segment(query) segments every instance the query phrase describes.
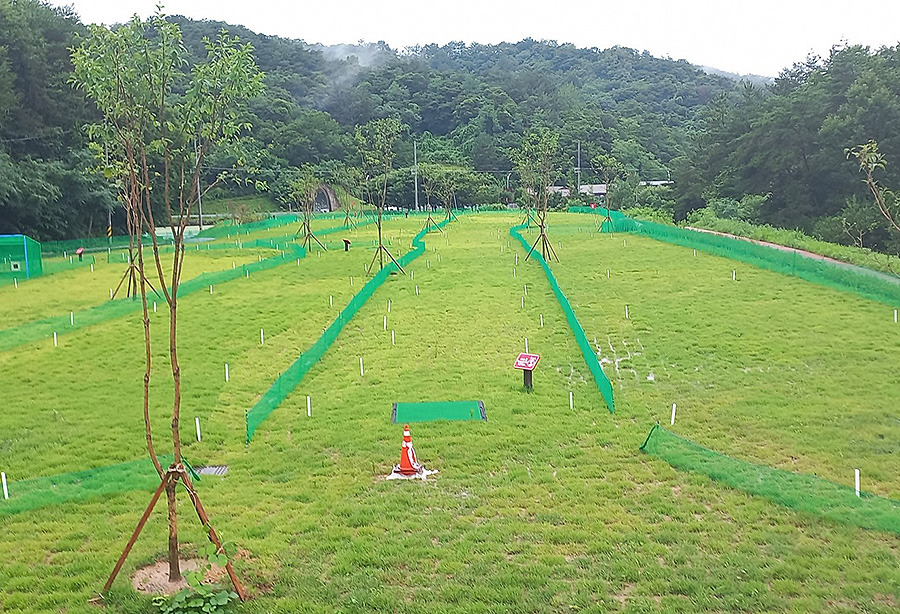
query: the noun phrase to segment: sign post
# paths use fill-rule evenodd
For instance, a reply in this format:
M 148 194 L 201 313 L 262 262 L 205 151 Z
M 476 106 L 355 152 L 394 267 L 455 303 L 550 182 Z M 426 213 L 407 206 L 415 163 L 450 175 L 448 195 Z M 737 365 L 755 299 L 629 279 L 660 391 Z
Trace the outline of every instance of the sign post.
M 540 355 L 525 353 L 520 353 L 514 363 L 514 368 L 523 370 L 523 382 L 525 390 L 529 392 L 533 392 L 533 371 L 536 367 L 540 359 Z

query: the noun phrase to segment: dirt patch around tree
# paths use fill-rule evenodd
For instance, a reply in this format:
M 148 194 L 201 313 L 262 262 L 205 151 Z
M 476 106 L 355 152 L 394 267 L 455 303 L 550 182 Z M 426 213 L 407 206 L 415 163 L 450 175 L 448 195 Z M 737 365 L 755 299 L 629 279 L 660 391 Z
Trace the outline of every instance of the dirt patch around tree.
M 183 578 L 178 582 L 172 583 L 168 581 L 169 570 L 168 559 L 165 557 L 149 565 L 137 569 L 132 579 L 132 585 L 138 592 L 154 595 L 172 595 L 189 585 L 183 576 L 187 573 L 195 571 L 207 563 L 206 559 L 193 558 L 189 559 L 181 559 L 180 566 Z M 226 568 L 214 565 L 205 574 L 203 584 L 212 585 L 216 584 L 229 583 Z M 247 550 L 239 549 L 233 560 L 250 559 L 250 554 Z

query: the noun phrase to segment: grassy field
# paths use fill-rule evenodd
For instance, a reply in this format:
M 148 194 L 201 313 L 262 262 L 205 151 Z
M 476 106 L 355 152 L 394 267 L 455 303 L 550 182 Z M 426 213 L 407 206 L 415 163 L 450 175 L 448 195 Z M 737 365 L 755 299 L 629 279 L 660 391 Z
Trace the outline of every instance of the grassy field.
M 230 465 L 226 478 L 203 478 L 199 490 L 219 532 L 252 553 L 235 565 L 257 598 L 237 608 L 241 612 L 861 612 L 895 612 L 900 605 L 900 553 L 897 536 L 840 525 L 775 505 L 642 455 L 637 449 L 653 422 L 668 422 L 672 402 L 679 403 L 675 431 L 706 446 L 742 458 L 851 483 L 853 467 L 861 468 L 864 489 L 900 499 L 900 424 L 889 404 L 900 392 L 892 371 L 900 346 L 890 307 L 800 281 L 639 237 L 591 235 L 592 221 L 572 213 L 552 216 L 550 230 L 562 262 L 552 266 L 615 387 L 617 413 L 609 415 L 539 266 L 528 261 L 508 232 L 517 215 L 465 215 L 442 234 L 429 234 L 427 253 L 379 289 L 322 360 L 244 446 L 244 413 L 362 286 L 375 227 L 358 229 L 351 252 L 328 251 L 186 297 L 181 304 L 185 455 L 193 461 Z M 140 416 L 141 331 L 133 315 L 62 336 L 59 348 L 37 343 L 0 352 L 0 467 L 14 481 L 140 458 L 143 446 Z M 102 585 L 150 494 L 141 491 L 0 517 L 0 612 L 93 612 L 86 602 Z M 489 422 L 417 422 L 411 430 L 419 459 L 440 472 L 435 481 L 394 483 L 381 480 L 398 460 L 401 429 L 389 421 L 393 401 L 484 400 Z M 166 545 L 163 507 L 154 514 L 108 599 L 109 612 L 148 612 L 150 599 L 131 590 L 127 578 L 137 567 L 160 558 Z M 162 437 L 167 425 L 165 314 L 154 315 L 154 418 Z M 511 363 L 528 338 L 529 349 L 542 355 L 533 394 L 526 394 Z M 0 305 L 9 315 L 66 309 L 2 287 Z M 183 498 L 180 527 L 184 553 L 191 553 L 204 539 Z M 404 247 L 424 221 L 414 217 L 386 223 L 395 248 Z M 222 253 L 190 255 L 189 266 L 221 265 Z M 83 282 L 58 276 L 55 292 L 76 294 Z M 203 442 L 193 441 L 194 416 L 202 419 Z

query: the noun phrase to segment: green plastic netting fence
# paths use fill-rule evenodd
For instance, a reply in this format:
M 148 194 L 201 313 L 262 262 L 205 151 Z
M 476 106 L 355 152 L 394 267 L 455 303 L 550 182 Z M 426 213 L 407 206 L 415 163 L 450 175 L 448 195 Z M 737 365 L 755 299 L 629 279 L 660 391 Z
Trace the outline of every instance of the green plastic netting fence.
M 800 474 L 742 461 L 708 449 L 683 438 L 656 424 L 640 449 L 649 455 L 662 459 L 677 469 L 695 471 L 731 487 L 766 498 L 783 506 L 845 524 L 900 534 L 900 502 L 863 492 L 857 497 L 853 488 L 810 475 Z
M 550 267 L 541 254 L 536 250 L 531 253 L 531 257 L 539 262 L 564 313 L 588 368 L 593 376 L 594 380 L 604 399 L 610 413 L 615 413 L 615 408 L 612 384 L 603 371 L 592 346 L 588 340 L 580 324 L 570 303 L 561 289 Z M 519 232 L 527 227 L 524 223 L 510 228 L 510 235 L 518 240 L 527 252 L 530 248 L 528 242 Z
M 246 444 L 250 443 L 254 434 L 259 427 L 299 384 L 308 371 L 321 359 L 338 337 L 343 329 L 361 309 L 366 302 L 397 268 L 392 261 L 373 276 L 349 302 L 334 321 L 306 352 L 302 354 L 288 369 L 284 371 L 246 414 Z M 425 252 L 424 236 L 429 232 L 424 228 L 412 240 L 413 249 L 398 258 L 400 266 L 405 267 Z M 445 220 L 436 226 L 444 227 L 449 220 Z
M 900 279 L 872 270 L 847 264 L 824 261 L 808 257 L 793 251 L 786 251 L 740 239 L 630 218 L 617 211 L 610 211 L 610 220 L 603 223 L 601 232 L 626 232 L 744 262 L 760 268 L 796 277 L 827 287 L 849 292 L 893 306 L 900 305 Z M 586 212 L 605 217 L 607 210 L 573 207 L 569 211 Z
M 108 321 L 139 311 L 141 307 L 141 301 L 137 298 L 122 298 L 108 301 L 90 308 L 77 312 L 74 325 L 70 324 L 69 316 L 56 316 L 33 321 L 19 326 L 0 331 L 0 351 L 11 349 L 24 344 L 51 337 L 55 331 L 60 335 Z M 201 274 L 180 284 L 178 296 L 183 297 L 200 290 L 245 276 L 248 271 L 252 273 L 270 269 L 305 255 L 305 249 L 299 246 L 291 246 L 290 251 L 255 262 L 242 265 L 237 268 Z M 149 291 L 148 300 L 152 300 L 153 292 Z M 160 290 L 160 301 L 163 296 Z
M 24 344 L 51 337 L 55 331 L 60 335 L 108 321 L 133 313 L 141 309 L 141 301 L 136 298 L 123 298 L 109 301 L 77 312 L 73 326 L 69 316 L 55 316 L 26 323 L 19 326 L 0 331 L 0 351 L 11 349 Z M 247 272 L 254 273 L 267 270 L 306 256 L 306 249 L 288 241 L 272 243 L 267 239 L 242 244 L 246 247 L 254 247 L 280 249 L 280 253 L 257 262 L 244 264 L 237 268 L 205 273 L 184 282 L 179 287 L 179 298 L 207 288 L 211 285 L 218 285 L 245 276 Z M 323 236 L 347 230 L 346 225 L 321 230 L 316 234 Z M 367 221 L 356 224 L 361 225 L 371 223 Z M 153 300 L 151 291 L 147 300 Z M 162 300 L 161 290 L 158 299 Z M 225 248 L 234 248 L 229 244 Z M 292 234 L 287 239 L 294 239 Z
M 7 501 L 0 499 L 0 516 L 10 515 L 63 503 L 81 501 L 137 490 L 154 490 L 160 484 L 160 479 L 149 457 L 136 460 L 98 468 L 50 476 L 10 482 L 8 488 L 10 497 Z M 163 467 L 170 466 L 173 456 L 158 456 Z

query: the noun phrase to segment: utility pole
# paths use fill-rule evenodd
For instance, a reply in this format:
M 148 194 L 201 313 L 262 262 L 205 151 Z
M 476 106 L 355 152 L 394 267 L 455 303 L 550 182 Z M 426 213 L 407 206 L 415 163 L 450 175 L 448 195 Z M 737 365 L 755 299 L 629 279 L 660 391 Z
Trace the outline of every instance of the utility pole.
M 580 141 L 577 144 L 577 165 L 575 170 L 576 174 L 576 196 L 580 194 L 580 178 L 581 174 L 580 161 L 580 153 L 581 155 L 580 146 Z
M 418 178 L 417 155 L 417 144 L 414 140 L 414 172 L 415 194 L 415 210 L 418 211 L 419 209 L 418 194 Z

